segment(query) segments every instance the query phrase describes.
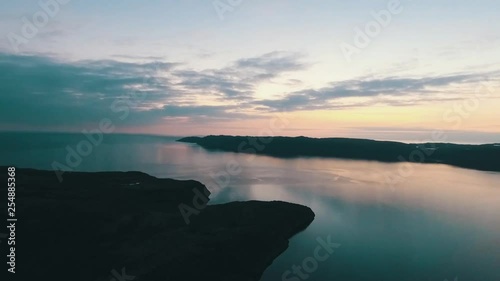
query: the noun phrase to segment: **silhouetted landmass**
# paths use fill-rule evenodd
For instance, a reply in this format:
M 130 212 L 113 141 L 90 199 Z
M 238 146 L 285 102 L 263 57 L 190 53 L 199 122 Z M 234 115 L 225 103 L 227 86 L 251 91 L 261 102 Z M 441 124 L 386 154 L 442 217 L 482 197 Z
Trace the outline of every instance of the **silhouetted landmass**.
M 487 171 L 500 171 L 500 145 L 496 144 L 472 145 L 466 145 L 446 143 L 407 144 L 398 142 L 378 141 L 363 139 L 337 138 L 278 137 L 270 137 L 266 138 L 235 136 L 209 136 L 205 137 L 189 137 L 178 140 L 182 142 L 195 143 L 208 150 L 218 150 L 230 152 L 249 153 L 279 157 L 330 157 L 360 160 L 371 160 L 385 162 L 408 162 L 431 163 L 441 163 L 466 168 Z
M 236 202 L 219 205 L 200 205 L 200 197 L 196 198 L 198 206 L 192 203 L 197 194 L 210 194 L 205 186 L 198 182 L 156 178 L 140 172 L 106 172 L 92 173 L 68 172 L 63 174 L 64 181 L 60 184 L 54 172 L 28 169 L 16 169 L 16 240 L 16 276 L 23 280 L 133 280 L 128 277 L 119 279 L 111 273 L 114 269 L 118 275 L 134 276 L 134 281 L 195 280 L 258 280 L 264 271 L 288 246 L 288 239 L 308 226 L 314 220 L 314 214 L 310 208 L 285 202 Z M 199 208 L 200 213 L 191 215 L 187 224 L 179 208 L 180 204 Z M 0 181 L 6 184 L 7 167 L 0 167 Z M 0 193 L 7 197 L 7 184 L 0 186 Z M 5 215 L 7 204 L 2 203 L 0 209 Z

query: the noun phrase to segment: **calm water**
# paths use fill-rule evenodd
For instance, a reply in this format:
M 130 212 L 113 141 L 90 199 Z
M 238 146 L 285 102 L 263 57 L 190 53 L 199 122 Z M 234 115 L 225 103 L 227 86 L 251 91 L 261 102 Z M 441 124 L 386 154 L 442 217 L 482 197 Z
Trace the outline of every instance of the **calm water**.
M 282 159 L 260 156 L 219 152 L 208 152 L 194 145 L 177 143 L 171 138 L 105 135 L 103 143 L 93 149 L 91 154 L 83 158 L 76 171 L 138 170 L 160 177 L 200 180 L 212 190 L 211 204 L 240 200 L 280 200 L 299 203 L 311 207 L 316 214 L 316 219 L 309 228 L 292 239 L 289 248 L 265 273 L 262 280 L 453 280 L 500 280 L 500 174 L 463 169 L 442 165 L 411 165 L 411 173 L 392 186 L 387 183 L 387 174 L 397 174 L 408 169 L 407 164 L 389 164 L 376 162 L 313 158 Z M 12 164 L 22 167 L 50 169 L 53 160 L 65 164 L 66 145 L 76 146 L 79 141 L 84 139 L 83 135 L 47 134 L 0 134 L 0 165 Z M 314 253 L 318 245 L 317 238 L 328 239 L 341 245 L 324 261 L 314 261 Z M 240 171 L 236 176 L 225 177 L 228 162 L 238 166 Z M 302 273 L 293 273 L 293 265 L 302 266 L 305 261 L 308 271 L 302 269 Z M 227 187 L 218 185 L 216 181 L 227 183 Z M 292 272 L 283 279 L 282 275 L 288 270 Z

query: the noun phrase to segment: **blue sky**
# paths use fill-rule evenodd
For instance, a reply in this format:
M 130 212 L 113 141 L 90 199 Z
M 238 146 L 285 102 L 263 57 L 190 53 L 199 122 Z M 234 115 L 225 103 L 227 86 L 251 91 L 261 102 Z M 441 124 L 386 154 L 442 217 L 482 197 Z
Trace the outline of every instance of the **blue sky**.
M 0 95 L 3 110 L 0 130 L 79 130 L 93 126 L 109 112 L 110 104 L 126 97 L 130 90 L 155 93 L 130 106 L 132 114 L 118 126 L 121 131 L 171 134 L 176 131 L 175 124 L 182 124 L 184 134 L 222 133 L 253 134 L 275 113 L 287 113 L 297 120 L 282 134 L 293 135 L 298 134 L 354 136 L 361 128 L 372 128 L 364 137 L 383 138 L 381 134 L 388 127 L 401 131 L 401 137 L 407 130 L 425 132 L 441 126 L 445 131 L 459 131 L 463 134 L 484 136 L 484 142 L 497 140 L 500 130 L 497 119 L 500 54 L 499 1 L 431 1 L 401 0 L 398 5 L 400 12 L 390 13 L 391 1 L 368 0 L 352 1 L 250 1 L 246 0 L 194 1 L 136 1 L 130 0 L 92 1 L 72 0 L 64 5 L 50 0 L 34 1 L 23 0 L 2 2 L 0 16 L 0 67 L 4 72 Z M 443 115 L 457 103 L 464 103 L 481 84 L 487 82 L 491 93 L 480 99 L 481 108 L 459 115 L 463 122 L 447 122 Z M 16 45 L 12 38 L 23 38 L 24 18 L 32 23 L 34 16 L 45 12 L 40 3 L 56 3 L 56 10 L 33 36 Z M 356 47 L 357 29 L 366 32 L 366 26 L 375 21 L 374 14 L 388 13 L 391 19 L 361 48 Z M 37 108 L 31 116 L 12 113 L 8 109 L 18 112 L 10 105 L 17 105 L 20 109 Z M 355 46 L 359 51 L 347 58 L 341 44 Z M 324 130 L 326 124 L 334 124 L 332 129 Z M 23 81 L 23 87 L 11 81 Z

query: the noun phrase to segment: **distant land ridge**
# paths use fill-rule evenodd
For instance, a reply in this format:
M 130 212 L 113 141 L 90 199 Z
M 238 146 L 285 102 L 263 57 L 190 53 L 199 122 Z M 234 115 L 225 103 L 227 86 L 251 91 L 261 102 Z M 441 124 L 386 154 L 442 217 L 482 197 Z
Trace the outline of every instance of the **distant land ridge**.
M 500 146 L 496 144 L 470 145 L 446 143 L 413 143 L 409 144 L 391 141 L 380 141 L 364 139 L 340 138 L 279 137 L 230 136 L 219 135 L 221 136 L 189 137 L 179 139 L 178 142 L 194 143 L 208 150 L 216 150 L 241 153 L 251 153 L 279 157 L 327 157 L 360 160 L 369 160 L 385 162 L 402 162 L 437 163 L 478 170 L 500 172 Z

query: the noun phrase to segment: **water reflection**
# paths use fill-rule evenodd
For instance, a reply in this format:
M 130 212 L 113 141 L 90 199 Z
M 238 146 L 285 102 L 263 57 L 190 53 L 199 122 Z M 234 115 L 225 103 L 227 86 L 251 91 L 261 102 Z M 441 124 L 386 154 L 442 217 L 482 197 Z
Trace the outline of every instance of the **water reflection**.
M 289 250 L 277 259 L 264 275 L 262 280 L 282 280 L 282 274 L 295 264 L 299 265 L 317 246 L 316 238 L 329 236 L 341 246 L 309 276 L 307 280 L 451 280 L 456 276 L 461 280 L 495 280 L 500 277 L 497 267 L 500 263 L 500 174 L 468 170 L 442 165 L 412 165 L 409 175 L 394 185 L 387 185 L 387 174 L 407 169 L 407 164 L 390 164 L 376 162 L 313 158 L 281 159 L 269 157 L 219 152 L 208 152 L 194 145 L 175 143 L 173 139 L 123 136 L 106 136 L 105 141 L 94 149 L 92 154 L 83 159 L 77 170 L 86 171 L 119 170 L 140 170 L 156 176 L 198 180 L 206 184 L 213 191 L 211 204 L 240 200 L 281 200 L 303 204 L 311 207 L 318 216 L 309 228 L 292 239 Z M 53 161 L 64 163 L 67 152 L 64 145 L 75 145 L 82 138 L 78 136 L 64 136 L 45 138 L 37 136 L 36 146 L 28 142 L 14 150 L 2 145 L 2 157 L 0 164 L 12 164 L 22 167 L 50 169 Z M 238 175 L 229 176 L 228 163 L 237 163 Z

